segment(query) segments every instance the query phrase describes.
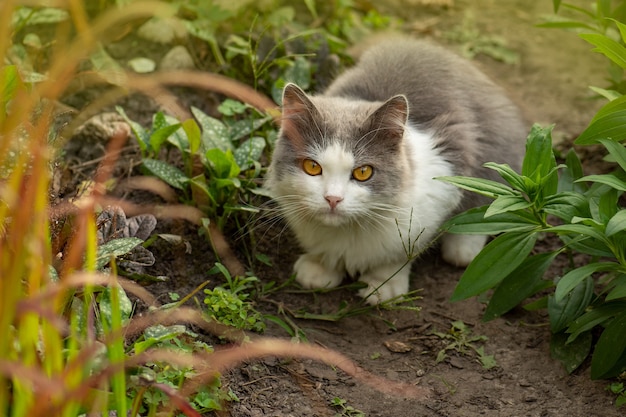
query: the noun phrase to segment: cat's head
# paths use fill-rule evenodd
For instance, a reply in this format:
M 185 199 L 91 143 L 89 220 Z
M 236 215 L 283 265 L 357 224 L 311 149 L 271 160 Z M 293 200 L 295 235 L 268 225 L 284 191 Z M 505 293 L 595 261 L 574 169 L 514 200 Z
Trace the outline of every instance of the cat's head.
M 296 221 L 314 221 L 329 225 L 338 225 L 354 222 L 360 223 L 364 216 L 381 215 L 385 212 L 392 212 L 409 169 L 403 146 L 403 141 L 408 115 L 408 104 L 405 96 L 395 96 L 383 103 L 375 103 L 336 97 L 308 96 L 295 84 L 288 84 L 283 91 L 283 114 L 281 127 L 266 185 L 289 219 Z

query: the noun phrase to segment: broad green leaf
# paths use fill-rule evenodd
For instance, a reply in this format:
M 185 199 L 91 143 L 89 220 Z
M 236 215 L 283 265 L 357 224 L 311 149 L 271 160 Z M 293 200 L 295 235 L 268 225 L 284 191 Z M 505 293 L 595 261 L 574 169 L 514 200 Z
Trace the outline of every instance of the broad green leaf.
M 606 301 L 610 301 L 615 300 L 622 298 L 626 299 L 626 273 L 622 273 L 612 280 L 610 284 L 612 288 L 605 298 Z
M 604 55 L 619 66 L 626 69 L 626 48 L 621 44 L 605 35 L 599 34 L 594 34 L 587 33 L 578 35 L 583 39 L 595 46 L 593 51 L 598 52 Z
M 206 150 L 217 148 L 223 151 L 233 150 L 233 146 L 231 142 L 228 127 L 221 121 L 207 115 L 197 108 L 192 106 L 191 109 L 194 116 L 202 128 L 202 139 Z
M 598 142 L 602 143 L 610 154 L 615 160 L 615 162 L 619 164 L 623 171 L 626 171 L 626 148 L 620 143 L 613 140 L 602 139 Z M 625 129 L 626 132 L 626 126 Z
M 618 20 L 610 18 L 607 19 L 610 20 L 614 22 L 618 28 L 622 39 L 622 41 L 626 42 L 626 25 Z
M 8 65 L 0 68 L 0 105 L 3 106 L 1 110 L 3 111 L 6 109 L 3 107 L 12 99 L 13 99 L 20 83 L 19 74 L 16 65 Z
M 126 323 L 130 318 L 133 311 L 133 305 L 124 290 L 118 286 L 107 287 L 98 295 L 97 302 L 100 313 L 101 320 L 106 320 L 109 329 L 113 327 L 112 324 L 113 308 L 117 310 L 116 314 L 121 314 L 122 323 Z M 112 291 L 117 291 L 117 302 L 114 303 L 112 297 Z
M 163 143 L 182 126 L 179 124 L 174 125 L 164 126 L 155 131 L 151 133 L 149 140 L 149 144 L 152 149 L 157 156 Z
M 548 297 L 548 312 L 550 320 L 550 328 L 552 333 L 557 333 L 565 328 L 582 314 L 588 306 L 593 296 L 594 282 L 591 278 L 585 278 L 559 301 L 553 294 Z
M 559 234 L 577 235 L 581 235 L 587 237 L 595 239 L 605 244 L 608 242 L 604 234 L 600 232 L 595 228 L 581 224 L 564 224 L 544 229 L 545 232 L 551 232 Z
M 616 213 L 609 221 L 606 227 L 605 233 L 607 237 L 613 236 L 613 235 L 622 231 L 626 230 L 626 209 L 622 209 Z
M 622 301 L 616 301 L 612 302 L 607 302 L 593 308 L 586 312 L 571 323 L 566 331 L 571 334 L 568 339 L 568 343 L 577 338 L 581 334 L 589 331 L 595 327 L 614 317 L 622 312 L 626 311 L 626 302 Z
M 310 87 L 311 75 L 312 69 L 310 60 L 304 58 L 304 57 L 299 56 L 294 59 L 293 64 L 284 72 L 284 77 L 288 82 L 292 82 L 298 85 L 302 88 L 306 90 Z
M 187 138 L 189 145 L 189 150 L 192 155 L 195 155 L 199 150 L 202 143 L 201 139 L 202 133 L 199 126 L 194 119 L 188 119 L 183 122 L 182 126 Z
M 591 239 L 583 235 L 578 235 L 573 238 L 569 236 L 561 234 L 559 237 L 569 249 L 592 256 L 613 258 L 614 254 L 608 246 L 606 241 L 600 241 L 596 239 Z
M 162 161 L 148 158 L 144 158 L 142 162 L 143 166 L 153 175 L 175 188 L 182 190 L 184 190 L 189 179 L 184 173 L 174 166 Z
M 565 168 L 560 171 L 557 192 L 571 192 L 582 193 L 587 189 L 586 184 L 575 181 L 584 176 L 582 165 L 580 160 L 574 149 L 570 149 L 565 158 Z
M 452 184 L 460 188 L 474 192 L 488 197 L 495 198 L 501 195 L 517 195 L 514 190 L 507 186 L 497 182 L 480 178 L 472 178 L 460 176 L 441 176 L 434 179 Z
M 586 145 L 595 143 L 602 139 L 623 140 L 626 136 L 626 95 L 625 95 L 608 103 L 601 108 L 592 119 L 589 125 L 575 141 L 574 143 L 578 145 Z
M 260 137 L 252 137 L 241 144 L 236 150 L 233 155 L 235 160 L 239 167 L 243 170 L 247 169 L 254 165 L 254 162 L 260 160 L 266 145 L 266 143 L 264 139 Z
M 225 152 L 217 148 L 207 150 L 206 154 L 206 158 L 210 165 L 217 180 L 218 179 L 227 179 L 235 177 L 239 174 L 240 170 L 234 158 L 233 153 L 229 150 Z
M 561 0 L 553 0 L 553 3 L 554 13 L 557 13 L 559 9 L 561 2 Z
M 18 24 L 24 24 L 29 26 L 36 25 L 48 25 L 63 22 L 69 20 L 70 14 L 65 10 L 61 8 L 43 7 L 35 10 L 29 7 L 19 7 L 13 12 L 12 21 L 12 27 Z
M 532 203 L 526 200 L 524 197 L 516 195 L 502 195 L 497 197 L 495 201 L 491 203 L 485 214 L 485 218 L 498 214 L 526 209 L 532 205 Z
M 263 117 L 265 118 L 253 119 L 244 119 L 236 122 L 230 126 L 229 133 L 229 137 L 230 141 L 235 141 L 241 139 L 250 135 L 272 119 L 271 117 Z
M 127 115 L 122 107 L 116 106 L 117 111 L 124 119 L 129 125 L 134 134 L 138 141 L 139 147 L 143 154 L 149 149 L 149 143 L 150 141 L 148 132 L 139 124 L 131 120 Z
M 559 252 L 549 252 L 532 256 L 527 258 L 498 285 L 492 296 L 483 316 L 483 321 L 488 321 L 500 316 L 507 312 L 532 295 L 539 289 L 543 288 L 550 284 L 542 279 L 545 272 Z
M 184 156 L 190 152 L 190 143 L 186 132 L 183 128 L 176 131 L 170 136 L 167 139 L 168 143 L 169 143 L 176 147 Z M 167 124 L 172 125 L 181 123 L 176 118 L 166 115 L 164 115 Z
M 217 203 L 215 198 L 212 194 L 207 184 L 207 180 L 203 173 L 199 175 L 191 178 L 189 184 L 191 189 L 192 197 L 194 203 L 200 210 L 204 211 L 208 211 L 213 207 L 217 207 Z
M 579 337 L 572 341 L 568 342 L 567 334 L 560 332 L 559 333 L 553 334 L 550 339 L 550 350 L 552 358 L 559 360 L 564 366 L 567 372 L 571 373 L 579 367 L 588 356 L 591 351 L 593 337 L 590 332 L 583 333 Z
M 590 175 L 580 178 L 577 182 L 587 181 L 591 181 L 607 185 L 617 190 L 622 191 L 626 191 L 626 182 L 621 180 L 616 176 L 612 174 L 604 174 L 600 175 Z
M 594 273 L 599 272 L 615 271 L 619 269 L 620 265 L 616 263 L 603 262 L 601 263 L 591 263 L 572 270 L 567 273 L 558 281 L 554 295 L 556 303 L 559 303 L 584 280 Z
M 507 164 L 500 164 L 489 162 L 484 164 L 485 167 L 494 170 L 499 173 L 501 177 L 515 189 L 520 190 L 518 191 L 526 192 L 525 188 L 525 184 L 520 174 L 516 172 Z
M 537 233 L 531 232 L 513 232 L 500 235 L 488 244 L 483 249 L 466 269 L 455 289 L 450 301 L 459 301 L 482 293 L 498 284 L 524 261 L 534 246 L 537 239 Z
M 559 192 L 561 193 L 546 197 L 542 209 L 545 213 L 553 215 L 567 222 L 571 222 L 571 219 L 576 216 L 588 216 L 588 201 L 583 195 L 575 192 Z
M 496 235 L 504 232 L 527 231 L 536 229 L 541 225 L 538 221 L 528 213 L 524 212 L 514 213 L 503 213 L 486 218 L 484 218 L 484 214 L 488 206 L 483 207 L 474 208 L 455 216 L 447 221 L 442 227 L 443 230 L 453 233 L 466 234 Z
M 614 318 L 606 327 L 600 336 L 594 351 L 591 364 L 591 375 L 592 379 L 598 379 L 616 376 L 623 370 L 624 355 L 626 350 L 626 311 L 623 311 Z
M 141 239 L 134 237 L 130 237 L 126 238 L 120 238 L 111 240 L 99 246 L 97 251 L 96 264 L 96 269 L 99 270 L 109 263 L 112 259 L 126 254 L 143 242 Z
M 593 86 L 590 86 L 589 89 L 590 89 L 599 95 L 605 98 L 610 101 L 612 101 L 616 99 L 621 97 L 623 95 L 618 91 L 605 89 Z

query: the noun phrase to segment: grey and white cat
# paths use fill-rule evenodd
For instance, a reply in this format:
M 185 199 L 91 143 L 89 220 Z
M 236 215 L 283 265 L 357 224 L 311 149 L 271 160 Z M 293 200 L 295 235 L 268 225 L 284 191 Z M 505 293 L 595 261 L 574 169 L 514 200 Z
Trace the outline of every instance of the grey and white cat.
M 433 177 L 453 175 L 479 176 L 496 179 L 497 175 L 481 166 L 488 161 L 507 163 L 517 169 L 523 153 L 526 126 L 515 106 L 496 85 L 468 62 L 440 47 L 423 42 L 402 38 L 379 43 L 364 53 L 357 65 L 339 76 L 322 95 L 307 95 L 293 83 L 284 87 L 281 129 L 265 184 L 305 251 L 295 263 L 296 280 L 305 288 L 333 287 L 339 285 L 347 274 L 367 284 L 359 293 L 370 303 L 378 303 L 408 292 L 410 267 L 406 258 L 424 250 L 439 233 L 439 226 L 453 214 L 481 203 L 477 198 Z M 469 264 L 485 244 L 487 237 L 471 235 L 443 235 L 442 256 L 448 262 L 461 267 Z

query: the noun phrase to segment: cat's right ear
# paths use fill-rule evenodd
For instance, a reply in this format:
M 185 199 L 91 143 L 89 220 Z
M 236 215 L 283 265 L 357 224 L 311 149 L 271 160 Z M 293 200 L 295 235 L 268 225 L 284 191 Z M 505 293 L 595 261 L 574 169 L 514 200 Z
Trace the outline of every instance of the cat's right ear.
M 295 116 L 301 116 L 302 111 L 310 113 L 314 107 L 314 106 L 304 91 L 294 83 L 287 83 L 284 88 L 282 98 L 283 119 Z
M 295 84 L 289 83 L 284 87 L 282 99 L 282 109 L 281 126 L 282 136 L 288 140 L 297 148 L 303 149 L 305 144 L 305 140 L 302 133 L 307 130 L 311 124 L 311 119 L 317 112 L 314 105 L 304 91 Z

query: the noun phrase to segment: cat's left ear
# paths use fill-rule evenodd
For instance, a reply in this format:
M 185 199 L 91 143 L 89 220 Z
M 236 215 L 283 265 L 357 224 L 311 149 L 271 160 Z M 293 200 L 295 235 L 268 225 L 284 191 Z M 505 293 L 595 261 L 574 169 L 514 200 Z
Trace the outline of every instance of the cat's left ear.
M 408 99 L 403 95 L 398 95 L 391 98 L 384 103 L 370 116 L 370 120 L 372 129 L 389 138 L 400 139 L 403 137 L 408 117 Z

